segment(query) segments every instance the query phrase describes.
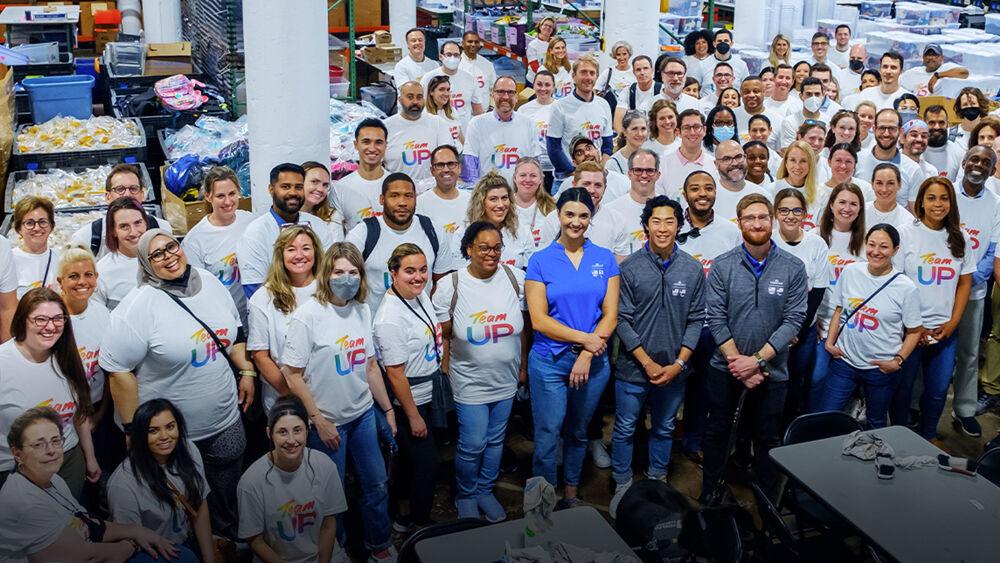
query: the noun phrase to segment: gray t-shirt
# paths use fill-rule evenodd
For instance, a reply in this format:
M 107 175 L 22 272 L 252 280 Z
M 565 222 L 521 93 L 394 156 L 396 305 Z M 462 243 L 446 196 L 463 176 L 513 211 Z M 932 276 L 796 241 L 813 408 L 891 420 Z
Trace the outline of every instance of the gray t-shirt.
M 78 533 L 84 542 L 90 543 L 88 528 L 76 514 L 85 511 L 74 498 L 65 482 L 59 475 L 52 476 L 52 486 L 45 491 L 19 473 L 12 473 L 0 491 L 0 561 L 21 561 L 44 550 L 53 544 L 68 527 Z
M 323 519 L 346 511 L 347 505 L 340 476 L 336 466 L 329 457 L 318 451 L 306 448 L 303 461 L 295 472 L 286 472 L 274 466 L 267 454 L 250 466 L 240 480 L 238 487 L 239 523 L 238 535 L 242 540 L 262 535 L 264 540 L 286 563 L 303 563 L 315 561 L 318 552 L 320 527 Z
M 183 544 L 193 534 L 188 517 L 182 505 L 175 501 L 173 506 L 163 503 L 145 482 L 139 482 L 130 462 L 127 458 L 114 472 L 108 482 L 108 499 L 113 521 L 117 523 L 136 524 L 151 530 L 170 541 Z M 210 488 L 205 477 L 203 463 L 199 450 L 192 441 L 188 440 L 187 449 L 193 459 L 197 472 L 203 483 L 202 498 L 207 498 Z M 181 494 L 187 495 L 187 490 L 180 477 L 167 471 L 167 478 Z

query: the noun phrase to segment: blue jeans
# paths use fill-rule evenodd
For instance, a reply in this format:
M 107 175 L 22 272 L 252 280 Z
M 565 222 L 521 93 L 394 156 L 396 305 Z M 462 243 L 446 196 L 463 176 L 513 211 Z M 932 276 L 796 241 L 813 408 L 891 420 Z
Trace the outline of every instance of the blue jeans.
M 648 447 L 649 455 L 648 477 L 655 479 L 666 476 L 672 447 L 672 437 L 676 415 L 684 396 L 686 381 L 682 378 L 663 386 L 656 386 L 649 382 L 635 383 L 619 380 L 615 380 L 615 395 L 616 413 L 611 443 L 612 447 L 611 453 L 613 477 L 617 484 L 629 483 L 632 477 L 633 440 L 636 426 L 642 419 L 643 405 L 648 399 L 650 404 L 651 424 Z
M 924 389 L 920 399 L 920 422 L 918 433 L 927 440 L 937 437 L 937 425 L 945 405 L 947 392 L 956 363 L 957 341 L 953 334 L 950 338 L 929 346 L 918 346 L 903 364 L 899 384 L 893 397 L 890 413 L 893 424 L 902 425 L 908 424 L 913 386 L 918 374 L 922 372 Z
M 457 496 L 459 500 L 474 499 L 484 495 L 491 494 L 499 472 L 507 424 L 513 404 L 513 398 L 482 404 L 471 404 L 455 403 L 457 419 L 459 427 L 455 458 L 455 469 L 457 485 Z
M 686 380 L 684 407 L 682 446 L 685 452 L 698 452 L 702 450 L 702 438 L 707 420 L 706 393 L 706 384 L 711 358 L 717 347 L 709 329 L 705 327 L 702 331 L 699 341 L 689 361 L 691 371 Z
M 804 337 L 796 344 L 791 347 L 789 356 L 788 365 L 789 382 L 785 410 L 785 420 L 786 424 L 801 414 L 810 412 L 810 407 L 818 402 L 818 397 L 813 398 L 813 394 L 821 394 L 819 388 L 813 384 L 813 369 L 816 362 L 817 334 L 815 325 L 805 332 Z
M 376 551 L 391 546 L 391 531 L 388 513 L 388 494 L 386 468 L 384 459 L 379 448 L 374 407 L 356 419 L 346 424 L 336 426 L 341 439 L 339 449 L 333 451 L 322 442 L 315 427 L 310 428 L 308 439 L 309 447 L 327 454 L 336 464 L 343 484 L 347 469 L 346 462 L 349 454 L 354 472 L 362 487 L 361 512 L 366 546 L 371 550 Z M 343 514 L 337 516 L 337 534 L 339 545 L 346 545 L 346 534 L 344 530 Z
M 161 558 L 155 559 L 143 550 L 140 549 L 137 553 L 127 560 L 126 563 L 198 563 L 200 560 L 200 554 L 197 554 L 186 546 L 182 544 L 175 544 L 175 548 L 178 550 L 178 554 L 175 558 L 168 560 Z
M 532 411 L 535 427 L 535 445 L 533 457 L 533 475 L 543 477 L 553 485 L 557 484 L 556 451 L 560 434 L 564 437 L 563 474 L 566 486 L 578 486 L 586 449 L 587 427 L 610 376 L 610 369 L 607 354 L 592 358 L 588 382 L 580 389 L 571 389 L 568 384 L 568 377 L 578 356 L 568 349 L 559 355 L 539 354 L 532 350 L 528 359 L 529 384 L 532 400 Z
M 865 401 L 867 425 L 873 429 L 886 427 L 888 423 L 888 410 L 901 375 L 901 370 L 890 374 L 883 373 L 878 368 L 866 369 L 855 368 L 842 359 L 838 358 L 832 361 L 822 396 L 817 403 L 817 411 L 843 410 L 859 385 L 863 386 Z
M 812 379 L 810 385 L 810 392 L 807 412 L 820 412 L 819 403 L 825 393 L 824 388 L 827 377 L 830 372 L 830 365 L 833 358 L 825 348 L 825 339 L 817 340 L 815 348 L 816 350 L 812 375 Z

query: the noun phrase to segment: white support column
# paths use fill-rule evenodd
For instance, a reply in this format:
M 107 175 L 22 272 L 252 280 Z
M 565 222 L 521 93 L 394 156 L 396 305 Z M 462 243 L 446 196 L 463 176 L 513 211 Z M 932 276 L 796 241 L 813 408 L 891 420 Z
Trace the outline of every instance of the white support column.
M 180 0 L 142 0 L 143 22 L 146 41 L 150 43 L 168 43 L 182 41 L 182 28 L 181 5 Z
M 406 52 L 406 46 L 405 35 L 408 30 L 416 26 L 416 0 L 389 0 L 389 16 L 390 32 L 392 36 L 393 42 L 397 47 L 401 47 L 404 53 Z
M 329 85 L 328 80 L 328 41 L 326 3 L 315 0 L 243 0 L 247 105 L 253 204 L 257 213 L 266 210 L 271 202 L 267 191 L 270 168 L 282 162 L 300 163 L 309 160 L 328 162 L 330 157 Z
M 766 37 L 768 27 L 767 23 L 768 5 L 768 0 L 739 0 L 736 4 L 734 16 L 734 41 L 742 45 L 750 45 L 760 48 L 766 47 L 770 43 L 771 37 Z
M 659 30 L 658 25 L 660 4 L 660 0 L 605 0 L 604 21 L 603 33 L 605 40 L 605 52 L 609 51 L 616 41 L 625 40 L 632 46 L 634 55 L 644 54 L 651 57 L 655 61 L 660 52 L 659 45 Z

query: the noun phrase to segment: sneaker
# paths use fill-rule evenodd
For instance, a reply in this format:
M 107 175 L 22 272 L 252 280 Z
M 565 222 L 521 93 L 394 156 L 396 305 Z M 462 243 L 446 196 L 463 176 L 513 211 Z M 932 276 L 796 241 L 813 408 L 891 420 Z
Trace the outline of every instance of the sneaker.
M 393 531 L 400 534 L 410 534 L 414 529 L 414 525 L 412 519 L 409 515 L 399 515 L 393 520 L 392 527 Z
M 368 563 L 395 563 L 397 560 L 398 554 L 395 548 L 396 547 L 390 546 L 384 549 L 372 552 L 368 559 Z
M 617 510 L 619 503 L 632 484 L 631 480 L 630 482 L 616 484 L 614 495 L 611 499 L 609 505 L 609 513 L 612 518 L 616 518 Z
M 985 393 L 978 400 L 975 415 L 980 416 L 986 412 L 997 408 L 1000 404 L 1000 395 Z
M 477 499 L 456 499 L 455 504 L 459 518 L 470 518 L 479 519 L 480 517 Z
M 486 520 L 492 523 L 496 523 L 506 520 L 507 515 L 503 507 L 493 494 L 486 494 L 478 497 L 477 502 L 478 507 L 482 512 Z
M 952 412 L 952 417 L 955 424 L 960 429 L 962 433 L 969 437 L 978 438 L 982 436 L 982 428 L 975 417 L 960 417 L 956 414 Z
M 606 448 L 601 440 L 597 439 L 588 441 L 588 448 L 595 466 L 601 469 L 608 469 L 611 465 L 611 458 Z
M 919 429 L 920 425 L 920 419 L 921 415 L 920 411 L 916 409 L 910 408 L 909 417 L 907 427 L 913 430 Z
M 555 510 L 563 510 L 573 508 L 582 505 L 583 501 L 581 497 L 578 496 L 570 498 L 565 498 L 561 499 L 556 503 Z

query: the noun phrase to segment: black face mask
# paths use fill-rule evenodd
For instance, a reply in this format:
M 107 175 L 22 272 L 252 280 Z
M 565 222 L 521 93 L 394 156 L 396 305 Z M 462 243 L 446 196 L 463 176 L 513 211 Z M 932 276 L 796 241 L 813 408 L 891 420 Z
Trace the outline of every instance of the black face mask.
M 723 42 L 715 46 L 715 50 L 722 55 L 726 55 L 730 50 L 730 45 Z
M 982 112 L 980 108 L 976 107 L 968 107 L 960 110 L 960 114 L 962 118 L 971 121 L 976 119 L 982 116 Z
M 864 69 L 864 65 L 863 61 L 857 60 L 849 60 L 849 66 L 850 70 L 858 74 L 862 73 Z

